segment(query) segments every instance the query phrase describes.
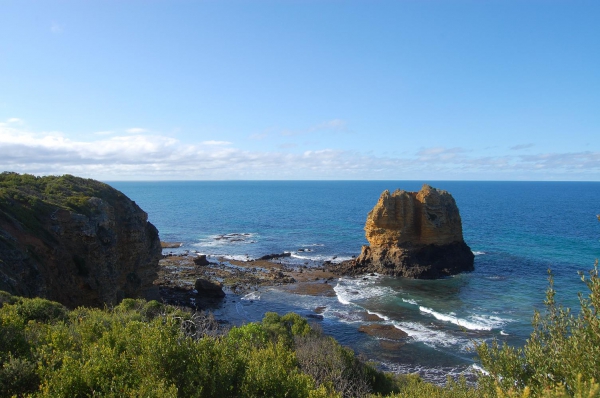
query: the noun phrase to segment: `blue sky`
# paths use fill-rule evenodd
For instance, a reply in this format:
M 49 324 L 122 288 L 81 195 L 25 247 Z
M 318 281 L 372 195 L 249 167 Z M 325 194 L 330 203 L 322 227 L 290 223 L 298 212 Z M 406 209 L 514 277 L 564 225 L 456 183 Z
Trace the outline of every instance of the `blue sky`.
M 499 1 L 399 1 L 6 1 L 0 0 L 0 170 L 46 174 L 72 174 L 105 180 L 220 179 L 265 179 L 600 180 L 600 1 L 505 0 Z

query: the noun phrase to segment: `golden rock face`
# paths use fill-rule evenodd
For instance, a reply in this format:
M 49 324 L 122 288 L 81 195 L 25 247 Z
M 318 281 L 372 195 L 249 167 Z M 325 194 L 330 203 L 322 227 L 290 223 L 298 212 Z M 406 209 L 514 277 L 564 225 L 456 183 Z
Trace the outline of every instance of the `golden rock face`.
M 366 238 L 372 248 L 383 247 L 411 247 L 430 244 L 443 245 L 463 241 L 461 218 L 454 199 L 448 192 L 433 188 L 425 183 L 419 192 L 409 192 L 402 190 L 397 190 L 391 194 L 387 190 L 383 192 L 377 203 L 368 215 L 365 226 Z

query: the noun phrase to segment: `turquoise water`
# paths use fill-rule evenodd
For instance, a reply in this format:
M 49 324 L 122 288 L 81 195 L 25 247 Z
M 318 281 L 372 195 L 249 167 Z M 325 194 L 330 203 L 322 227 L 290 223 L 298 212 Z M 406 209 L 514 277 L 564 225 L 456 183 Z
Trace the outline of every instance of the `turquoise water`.
M 534 308 L 542 308 L 549 267 L 553 271 L 559 300 L 573 308 L 577 307 L 577 291 L 586 291 L 576 272 L 589 270 L 600 255 L 600 225 L 595 216 L 599 213 L 600 183 L 572 182 L 486 182 L 426 181 L 432 186 L 449 191 L 455 198 L 461 213 L 465 240 L 476 255 L 474 272 L 436 281 L 403 280 L 377 276 L 357 279 L 343 278 L 335 282 L 336 298 L 293 296 L 275 288 L 265 289 L 243 298 L 230 296 L 217 313 L 239 323 L 261 319 L 265 311 L 312 313 L 316 306 L 326 306 L 321 326 L 340 341 L 390 370 L 417 371 L 430 380 L 445 380 L 445 374 L 469 372 L 474 361 L 473 342 L 494 338 L 521 346 L 531 331 L 530 321 Z M 271 253 L 292 252 L 289 263 L 314 265 L 326 260 L 341 261 L 357 254 L 366 242 L 363 229 L 366 216 L 384 189 L 419 190 L 423 182 L 407 181 L 289 181 L 267 182 L 231 181 L 227 182 L 115 182 L 109 183 L 137 202 L 149 215 L 149 219 L 160 231 L 161 240 L 184 242 L 184 249 L 195 250 L 208 255 L 244 259 Z M 364 322 L 360 316 L 364 311 L 379 314 L 385 324 L 392 324 L 408 333 L 406 344 L 396 349 L 382 348 L 381 342 L 356 331 Z

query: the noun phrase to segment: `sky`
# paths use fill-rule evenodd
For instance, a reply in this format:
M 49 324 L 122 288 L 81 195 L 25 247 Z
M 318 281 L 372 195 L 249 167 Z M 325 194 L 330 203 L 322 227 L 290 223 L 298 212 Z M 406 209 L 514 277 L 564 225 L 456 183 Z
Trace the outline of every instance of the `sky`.
M 70 174 L 103 180 L 523 180 L 600 181 L 600 2 L 572 0 L 453 0 L 335 1 L 331 0 L 157 1 L 58 1 L 0 0 L 0 170 L 39 175 Z

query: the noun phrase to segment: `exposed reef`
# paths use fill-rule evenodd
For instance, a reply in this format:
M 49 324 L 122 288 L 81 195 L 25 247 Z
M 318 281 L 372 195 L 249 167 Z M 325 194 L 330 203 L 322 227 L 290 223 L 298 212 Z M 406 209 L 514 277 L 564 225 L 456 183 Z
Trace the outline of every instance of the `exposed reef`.
M 5 172 L 0 175 L 0 290 L 27 297 L 42 297 L 57 301 L 69 307 L 113 305 L 125 298 L 143 297 L 149 299 L 158 298 L 158 288 L 152 284 L 157 277 L 161 255 L 161 246 L 157 230 L 148 220 L 147 214 L 122 193 L 103 183 L 94 180 L 75 177 L 70 175 L 41 177 Z
M 447 276 L 474 269 L 474 255 L 464 241 L 462 233 L 462 224 L 458 208 L 453 197 L 446 191 L 436 189 L 425 184 L 419 192 L 412 192 L 397 190 L 391 194 L 387 190 L 383 192 L 376 205 L 368 214 L 365 226 L 366 237 L 369 244 L 362 247 L 361 255 L 354 259 L 329 268 L 341 273 L 354 275 L 372 272 L 394 276 L 425 279 L 433 279 Z

